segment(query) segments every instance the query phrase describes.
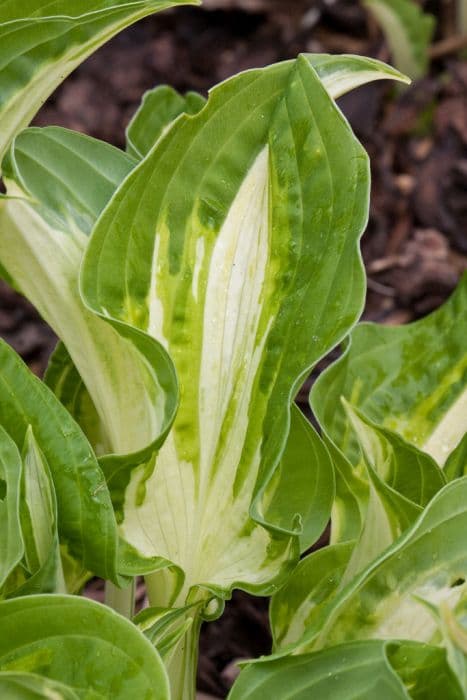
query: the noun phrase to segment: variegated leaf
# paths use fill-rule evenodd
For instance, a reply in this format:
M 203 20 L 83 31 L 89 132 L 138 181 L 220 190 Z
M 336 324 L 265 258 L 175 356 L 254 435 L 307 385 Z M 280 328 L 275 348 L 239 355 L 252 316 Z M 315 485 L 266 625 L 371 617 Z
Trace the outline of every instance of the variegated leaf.
M 89 389 L 101 423 L 100 433 L 94 446 L 99 453 L 123 453 L 136 452 L 161 439 L 172 421 L 177 401 L 177 385 L 171 362 L 158 343 L 121 324 L 118 329 L 102 321 L 87 310 L 80 297 L 78 279 L 80 265 L 92 226 L 118 185 L 135 165 L 134 160 L 111 146 L 85 136 L 63 129 L 51 127 L 43 129 L 28 129 L 15 140 L 5 167 L 5 180 L 9 197 L 0 201 L 0 259 L 18 287 L 35 305 L 46 320 L 64 341 L 84 382 Z M 134 420 L 130 431 L 128 424 L 129 412 Z
M 340 474 L 336 487 L 340 497 L 333 515 L 333 542 L 357 538 L 363 521 L 368 495 L 361 481 L 364 474 L 361 451 L 354 431 L 339 399 L 343 397 L 380 431 L 397 449 L 412 452 L 410 478 L 420 472 L 420 465 L 427 462 L 423 452 L 443 467 L 450 455 L 461 442 L 467 429 L 467 356 L 464 339 L 467 331 L 467 278 L 463 279 L 456 291 L 444 306 L 422 320 L 401 327 L 361 324 L 353 331 L 344 355 L 319 377 L 312 390 L 310 397 L 312 408 L 325 434 L 329 449 Z M 450 467 L 455 475 L 462 474 L 463 466 L 457 464 Z M 460 451 L 455 461 L 464 459 Z
M 426 72 L 429 58 L 428 49 L 435 31 L 435 17 L 423 11 L 415 0 L 364 0 L 364 4 L 380 24 L 388 42 L 395 65 L 402 71 L 414 79 L 422 77 Z
M 368 641 L 345 643 L 312 654 L 288 657 L 269 661 L 265 659 L 246 667 L 232 688 L 227 700 L 264 700 L 272 696 L 276 700 L 308 700 L 312 698 L 331 700 L 373 700 L 379 698 L 386 700 L 430 700 L 434 697 L 442 697 L 448 700 L 462 700 L 463 694 L 455 675 L 449 667 L 444 650 L 433 646 L 404 642 L 386 642 L 374 640 Z
M 276 652 L 299 641 L 320 611 L 338 591 L 343 576 L 347 568 L 354 546 L 354 541 L 340 544 L 326 546 L 303 558 L 285 584 L 271 599 L 270 614 L 271 629 Z
M 344 335 L 360 313 L 363 296 L 363 274 L 357 244 L 367 217 L 368 170 L 366 156 L 331 98 L 369 79 L 397 75 L 366 59 L 302 56 L 296 61 L 238 75 L 214 89 L 201 113 L 178 120 L 122 185 L 98 221 L 86 253 L 81 280 L 82 291 L 90 308 L 103 317 L 131 325 L 159 340 L 174 359 L 181 388 L 180 407 L 172 430 L 157 456 L 156 464 L 133 470 L 125 494 L 122 527 L 124 537 L 146 556 L 162 555 L 185 571 L 186 583 L 177 600 L 181 605 L 197 586 L 220 594 L 236 585 L 263 593 L 283 577 L 298 550 L 290 527 L 288 532 L 273 522 L 257 524 L 250 514 L 251 505 L 274 475 L 286 442 L 291 401 L 312 364 Z M 155 605 L 170 604 L 155 591 L 168 589 L 156 580 L 148 587 Z M 286 516 L 293 526 L 293 511 Z
M 4 0 L 0 5 L 0 83 L 2 87 L 0 97 L 0 163 L 10 143 L 17 133 L 29 123 L 43 103 L 64 78 L 101 45 L 124 28 L 141 18 L 163 9 L 182 4 L 197 4 L 195 0 L 78 0 L 30 0 L 19 2 L 15 0 Z
M 342 409 L 338 407 L 331 419 L 331 406 L 335 395 L 343 396 L 376 424 L 399 435 L 414 446 L 430 455 L 441 467 L 462 439 L 467 429 L 467 397 L 466 384 L 467 360 L 463 340 L 467 327 L 467 277 L 464 278 L 450 299 L 439 309 L 420 321 L 397 327 L 384 326 L 373 324 L 362 324 L 351 334 L 351 342 L 344 356 L 324 373 L 316 383 L 312 393 L 312 401 L 319 419 L 336 443 L 355 465 L 359 458 L 358 446 Z
M 294 647 L 300 653 L 356 639 L 382 639 L 403 638 L 423 642 L 436 642 L 437 625 L 420 599 L 436 604 L 443 602 L 452 608 L 459 600 L 465 588 L 467 575 L 467 554 L 463 540 L 459 535 L 467 525 L 467 477 L 448 484 L 437 494 L 412 526 L 384 552 L 335 595 L 319 611 Z M 294 624 L 292 617 L 289 624 Z
M 342 585 L 348 582 L 404 532 L 416 519 L 424 507 L 430 500 L 446 483 L 443 473 L 434 460 L 405 441 L 397 435 L 376 426 L 343 399 L 345 410 L 361 447 L 368 475 L 369 489 L 369 499 L 362 530 L 342 579 Z

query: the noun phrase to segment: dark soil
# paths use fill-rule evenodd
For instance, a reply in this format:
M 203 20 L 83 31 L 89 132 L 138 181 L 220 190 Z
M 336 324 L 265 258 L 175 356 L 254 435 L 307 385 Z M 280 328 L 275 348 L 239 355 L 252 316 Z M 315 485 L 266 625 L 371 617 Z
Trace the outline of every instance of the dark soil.
M 451 293 L 467 263 L 467 63 L 449 50 L 453 39 L 452 2 L 439 0 L 425 3 L 438 17 L 439 27 L 429 76 L 403 91 L 385 81 L 361 88 L 341 100 L 341 106 L 371 156 L 373 176 L 371 214 L 362 249 L 368 273 L 368 294 L 364 318 L 390 324 L 406 323 L 433 310 Z M 389 55 L 380 34 L 356 1 L 346 0 L 205 0 L 205 9 L 181 8 L 148 18 L 121 34 L 78 69 L 43 107 L 35 124 L 60 124 L 123 146 L 125 126 L 146 89 L 167 82 L 182 91 L 193 89 L 206 93 L 209 87 L 236 72 L 296 56 L 301 51 L 366 54 L 388 61 Z M 201 640 L 200 689 L 218 696 L 224 696 L 235 675 L 234 660 L 269 652 L 270 640 L 267 625 L 267 602 L 236 592 L 221 621 L 207 625 Z M 36 373 L 42 374 L 55 337 L 26 302 L 2 285 L 0 289 L 0 333 L 22 355 Z

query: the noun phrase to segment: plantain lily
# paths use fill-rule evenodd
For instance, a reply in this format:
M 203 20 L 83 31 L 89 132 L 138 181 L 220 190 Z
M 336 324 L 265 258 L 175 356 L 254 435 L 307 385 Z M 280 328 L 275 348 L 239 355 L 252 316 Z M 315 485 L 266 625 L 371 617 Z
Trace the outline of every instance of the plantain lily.
M 199 98 L 176 102 L 151 123 L 146 112 L 167 99 L 160 91 L 146 98 L 128 131 L 130 150 L 141 162 L 107 145 L 60 128 L 30 129 L 15 137 L 3 170 L 8 193 L 0 205 L 1 263 L 16 286 L 30 298 L 63 341 L 53 360 L 46 380 L 79 421 L 97 453 L 111 495 L 124 554 L 117 557 L 118 575 L 146 573 L 150 604 L 159 607 L 195 605 L 197 611 L 181 654 L 169 664 L 175 696 L 191 693 L 199 619 L 216 616 L 235 585 L 265 595 L 282 582 L 303 549 L 315 540 L 326 524 L 334 492 L 333 473 L 325 446 L 290 404 L 311 366 L 345 335 L 360 313 L 364 288 L 358 241 L 366 222 L 368 198 L 368 160 L 333 100 L 353 87 L 373 79 L 401 76 L 378 62 L 351 57 L 303 56 L 296 60 L 236 76 L 213 90 L 205 107 Z M 299 458 L 312 450 L 318 459 L 311 465 Z M 293 482 L 298 497 L 286 497 Z M 140 140 L 151 132 L 154 146 Z
M 119 582 L 118 570 L 119 548 L 117 526 L 103 474 L 84 434 L 69 414 L 46 386 L 32 375 L 15 353 L 2 340 L 0 344 L 1 388 L 0 414 L 1 476 L 5 496 L 0 502 L 2 512 L 2 548 L 0 586 L 0 598 L 35 592 L 67 591 L 59 550 L 58 529 L 64 557 L 81 563 L 83 572 L 94 571 L 115 582 Z M 68 588 L 75 588 L 70 580 Z
M 402 71 L 413 79 L 421 78 L 426 74 L 429 60 L 429 54 L 428 50 L 435 31 L 435 20 L 434 16 L 423 11 L 421 7 L 413 0 L 363 0 L 364 5 L 375 18 L 380 25 L 386 37 L 395 65 Z
M 392 468 L 385 478 L 392 479 L 398 489 L 423 506 L 428 495 L 409 493 L 414 484 L 414 470 L 430 479 L 433 489 L 433 463 L 443 469 L 437 480 L 463 475 L 467 424 L 465 383 L 466 359 L 464 340 L 466 329 L 467 278 L 464 278 L 456 291 L 445 305 L 426 318 L 409 325 L 394 328 L 362 323 L 352 334 L 344 355 L 320 377 L 313 388 L 310 399 L 314 411 L 325 433 L 325 438 L 342 478 L 337 481 L 338 498 L 335 504 L 332 538 L 334 542 L 354 539 L 359 535 L 369 495 L 358 437 L 362 438 L 362 431 L 353 432 L 348 415 L 339 397 L 343 396 L 350 405 L 359 411 L 367 425 L 361 429 L 374 434 L 369 439 L 389 444 L 393 460 L 398 459 L 403 470 L 408 459 L 413 466 L 400 474 L 407 482 L 404 487 Z M 387 466 L 379 468 L 387 472 Z
M 272 658 L 246 668 L 230 696 L 259 698 L 269 683 L 283 684 L 283 696 L 296 682 L 297 696 L 318 687 L 323 696 L 367 697 L 386 686 L 387 697 L 431 698 L 438 692 L 453 700 L 465 696 L 465 611 L 467 563 L 462 537 L 466 515 L 465 438 L 467 425 L 463 408 L 466 370 L 465 338 L 467 278 L 463 280 L 449 302 L 430 316 L 409 326 L 386 328 L 364 323 L 352 332 L 343 356 L 318 379 L 311 393 L 311 403 L 322 426 L 336 469 L 336 499 L 332 519 L 334 542 L 304 558 L 272 601 L 271 618 L 275 652 Z M 379 660 L 373 674 L 359 671 L 374 652 Z M 359 528 L 355 513 L 363 515 Z
M 228 696 L 228 700 L 261 700 L 267 697 L 273 697 L 282 700 L 292 697 L 296 700 L 305 700 L 312 697 L 331 698 L 338 700 L 350 700 L 356 697 L 362 700 L 373 700 L 376 696 L 389 700 L 408 700 L 413 697 L 428 700 L 439 694 L 452 700 L 460 700 L 464 697 L 460 686 L 446 659 L 445 650 L 416 643 L 374 641 L 341 644 L 312 654 L 296 656 L 255 664 L 244 671 Z
M 457 534 L 465 528 L 467 479 L 463 477 L 447 485 L 434 497 L 412 525 L 380 555 L 346 583 L 345 577 L 354 551 L 361 544 L 352 542 L 327 546 L 303 559 L 284 587 L 274 596 L 271 611 L 271 621 L 275 642 L 275 656 L 248 666 L 241 674 L 229 697 L 259 699 L 266 696 L 269 687 L 276 688 L 275 698 L 308 697 L 312 692 L 324 697 L 373 697 L 377 691 L 389 698 L 431 698 L 438 692 L 450 700 L 465 697 L 465 609 L 467 561 L 462 540 Z
M 15 135 L 29 123 L 46 99 L 68 74 L 100 46 L 120 31 L 141 18 L 168 7 L 185 4 L 197 4 L 197 0 L 79 0 L 55 0 L 51 2 L 44 0 L 3 0 L 0 10 L 0 83 L 2 87 L 0 97 L 0 122 L 2 126 L 0 140 L 0 162 Z
M 368 216 L 369 160 L 334 102 L 340 95 L 371 80 L 404 77 L 380 62 L 352 56 L 301 55 L 295 60 L 239 74 L 212 89 L 208 99 L 162 86 L 147 93 L 127 130 L 126 153 L 82 134 L 55 127 L 22 129 L 58 82 L 104 40 L 140 17 L 182 2 L 86 2 L 77 8 L 60 1 L 22 6 L 6 1 L 0 10 L 0 104 L 2 171 L 8 193 L 0 199 L 0 267 L 9 281 L 32 301 L 60 338 L 43 383 L 35 379 L 10 348 L 0 342 L 0 624 L 0 691 L 8 697 L 192 699 L 201 622 L 217 617 L 235 586 L 260 595 L 274 594 L 271 610 L 275 657 L 247 666 L 232 690 L 231 699 L 288 696 L 426 698 L 431 691 L 458 700 L 465 690 L 465 584 L 467 561 L 460 533 L 467 525 L 465 386 L 465 282 L 442 310 L 411 326 L 390 330 L 364 324 L 353 331 L 343 355 L 317 382 L 310 398 L 324 441 L 292 402 L 315 362 L 346 337 L 361 313 L 365 284 L 358 244 Z M 93 572 L 107 579 L 107 604 L 130 617 L 132 613 L 134 576 L 145 575 L 149 606 L 131 623 L 104 606 L 73 596 Z M 332 544 L 297 562 L 323 531 L 332 514 Z

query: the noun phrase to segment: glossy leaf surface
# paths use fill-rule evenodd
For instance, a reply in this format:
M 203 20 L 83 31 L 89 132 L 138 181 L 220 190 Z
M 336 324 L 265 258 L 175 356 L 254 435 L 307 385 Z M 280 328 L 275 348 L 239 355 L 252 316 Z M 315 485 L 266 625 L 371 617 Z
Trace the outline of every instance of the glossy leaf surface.
M 347 582 L 388 547 L 414 522 L 426 504 L 446 483 L 443 473 L 434 460 L 424 453 L 407 443 L 397 435 L 376 426 L 343 399 L 345 410 L 361 447 L 368 476 L 369 488 L 369 498 L 363 527 L 343 577 L 343 583 Z
M 313 410 L 325 432 L 336 467 L 341 474 L 336 487 L 340 497 L 333 515 L 333 541 L 357 538 L 361 529 L 368 496 L 362 481 L 365 477 L 361 449 L 339 397 L 343 397 L 377 428 L 399 454 L 399 460 L 409 460 L 410 470 L 400 471 L 405 480 L 422 474 L 421 467 L 428 464 L 421 450 L 443 467 L 448 457 L 462 440 L 467 429 L 466 392 L 467 360 L 464 338 L 467 331 L 467 277 L 445 305 L 426 318 L 406 326 L 388 327 L 364 323 L 353 330 L 347 349 L 341 358 L 320 376 L 313 388 L 310 398 Z M 412 456 L 404 441 L 413 447 Z
M 346 455 L 355 463 L 359 456 L 357 444 L 344 415 L 344 409 L 334 402 L 336 397 L 343 396 L 373 422 L 400 435 L 406 440 L 431 456 L 442 466 L 450 453 L 462 439 L 467 428 L 467 393 L 466 386 L 467 356 L 463 340 L 467 331 L 467 277 L 465 277 L 449 300 L 439 309 L 420 321 L 402 326 L 392 327 L 373 324 L 361 324 L 351 333 L 351 342 L 344 356 L 324 373 L 316 383 L 312 395 L 312 404 L 321 423 Z
M 291 408 L 291 416 L 290 429 L 281 461 L 273 479 L 258 494 L 251 512 L 257 522 L 274 523 L 277 529 L 281 528 L 286 532 L 296 531 L 299 536 L 301 552 L 303 552 L 315 543 L 328 524 L 335 493 L 333 465 L 325 445 L 313 427 L 294 403 Z
M 2 243 L 0 258 L 18 287 L 36 306 L 45 319 L 62 339 L 91 395 L 100 420 L 100 431 L 94 446 L 98 454 L 134 452 L 158 440 L 171 423 L 176 404 L 177 386 L 171 362 L 159 345 L 126 328 L 116 329 L 90 313 L 81 300 L 78 279 L 80 266 L 91 228 L 117 187 L 135 165 L 135 161 L 118 149 L 63 128 L 28 129 L 15 140 L 5 170 L 8 193 L 17 197 L 0 201 L 0 236 Z M 132 415 L 131 429 L 128 423 L 128 413 Z
M 131 697 L 152 700 L 169 700 L 169 694 L 167 677 L 160 658 L 152 645 L 134 625 L 104 606 L 85 599 L 69 596 L 31 596 L 0 603 L 0 624 L 2 631 L 0 642 L 0 684 L 3 673 L 33 673 L 62 684 L 81 698 L 125 700 Z
M 0 423 L 21 452 L 29 429 L 33 432 L 35 440 L 46 460 L 53 478 L 58 504 L 58 519 L 61 536 L 73 554 L 89 568 L 104 577 L 116 580 L 117 539 L 116 524 L 104 476 L 86 439 L 79 427 L 47 387 L 32 374 L 12 349 L 0 341 Z M 37 529 L 33 537 L 40 537 Z M 34 546 L 37 554 L 38 540 Z
M 354 577 L 320 612 L 308 627 L 298 645 L 302 651 L 340 643 L 345 640 L 373 638 L 405 638 L 423 642 L 431 642 L 436 632 L 436 624 L 417 597 L 435 603 L 443 601 L 451 607 L 456 604 L 463 592 L 463 585 L 458 585 L 467 578 L 467 557 L 465 548 L 459 534 L 467 524 L 467 479 L 463 478 L 448 484 L 437 494 L 412 526 L 379 557 L 372 562 L 362 573 Z
M 12 700 L 80 700 L 80 696 L 70 688 L 61 683 L 56 682 L 33 673 L 9 672 L 4 672 L 0 671 L 0 692 L 5 699 Z
M 350 542 L 324 547 L 303 558 L 285 584 L 271 599 L 270 612 L 270 620 L 275 652 L 299 641 L 320 611 L 331 599 L 337 592 L 349 562 L 354 546 L 354 542 Z
M 124 28 L 141 18 L 160 10 L 182 4 L 196 4 L 196 0 L 192 2 L 177 0 L 78 0 L 52 0 L 28 0 L 20 2 L 13 0 L 4 0 L 0 6 L 0 83 L 2 87 L 0 98 L 0 163 L 10 143 L 17 133 L 27 126 L 46 99 L 68 74 L 101 45 Z
M 288 561 L 296 555 L 294 511 L 283 513 L 277 522 L 256 524 L 249 511 L 274 474 L 286 442 L 291 401 L 309 367 L 345 334 L 360 312 L 364 288 L 357 243 L 366 220 L 368 177 L 366 156 L 324 88 L 334 90 L 332 97 L 371 78 L 395 75 L 378 64 L 355 58 L 301 57 L 296 61 L 238 75 L 212 90 L 207 105 L 196 115 L 181 117 L 122 185 L 97 223 L 85 256 L 81 284 L 86 301 L 95 312 L 134 326 L 160 341 L 173 358 L 181 386 L 181 400 L 174 427 L 157 456 L 156 468 L 134 470 L 125 493 L 122 533 L 145 556 L 161 555 L 177 564 L 187 575 L 181 602 L 194 585 L 222 591 L 236 585 L 260 591 L 285 572 Z
M 8 577 L 23 556 L 24 547 L 21 529 L 20 508 L 22 464 L 20 454 L 16 445 L 3 428 L 0 427 L 0 488 L 1 492 L 0 503 L 0 590 Z
M 448 700 L 460 700 L 463 696 L 459 685 L 447 662 L 444 650 L 420 644 L 400 643 L 387 643 L 375 640 L 342 644 L 310 655 L 296 656 L 270 661 L 262 661 L 248 666 L 243 670 L 228 696 L 229 700 L 266 700 L 272 697 L 276 700 L 308 700 L 313 697 L 325 700 L 373 700 L 377 697 L 381 700 L 430 700 L 434 697 L 442 697 Z
M 126 131 L 127 146 L 126 150 L 129 154 L 138 159 L 144 158 L 161 136 L 165 134 L 177 117 L 184 113 L 189 114 L 195 114 L 201 110 L 206 101 L 202 96 L 194 92 L 189 92 L 183 96 L 169 86 L 160 86 L 145 93 L 141 104 L 131 121 Z
M 62 593 L 67 592 L 63 576 L 59 545 L 57 507 L 55 489 L 49 467 L 30 426 L 26 433 L 22 454 L 23 468 L 21 512 L 22 535 L 25 549 L 23 566 L 27 573 L 23 584 L 13 591 L 9 596 L 28 595 L 35 593 Z

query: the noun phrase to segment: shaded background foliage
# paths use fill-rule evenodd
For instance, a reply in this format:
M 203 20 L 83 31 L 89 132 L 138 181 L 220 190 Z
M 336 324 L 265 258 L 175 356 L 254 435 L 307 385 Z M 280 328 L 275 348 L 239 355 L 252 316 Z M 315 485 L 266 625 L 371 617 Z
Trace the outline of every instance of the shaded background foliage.
M 340 100 L 341 106 L 370 155 L 373 175 L 371 214 L 363 250 L 369 279 L 365 319 L 391 324 L 406 323 L 435 309 L 453 290 L 467 262 L 467 62 L 457 48 L 454 19 L 454 1 L 432 0 L 421 4 L 438 18 L 429 74 L 404 92 L 385 81 L 363 87 Z M 146 89 L 165 82 L 182 91 L 193 89 L 205 93 L 212 85 L 241 70 L 295 57 L 300 51 L 363 54 L 390 61 L 388 49 L 379 30 L 357 1 L 343 0 L 204 0 L 204 9 L 180 8 L 143 20 L 120 35 L 81 66 L 54 94 L 35 119 L 36 125 L 57 124 L 87 133 L 122 147 L 124 140 L 124 129 Z M 237 592 L 221 620 L 208 626 L 201 641 L 200 688 L 219 697 L 224 695 L 236 674 L 232 661 L 268 652 L 270 641 L 267 622 L 267 602 Z M 55 342 L 54 335 L 40 319 L 30 305 L 1 283 L 0 290 L 0 333 L 27 361 L 34 372 L 41 375 Z M 87 589 L 90 596 L 100 599 L 101 583 L 94 580 Z M 306 403 L 309 385 L 300 393 L 299 402 Z

